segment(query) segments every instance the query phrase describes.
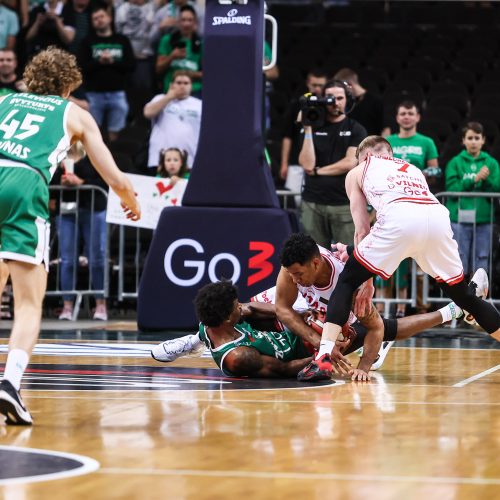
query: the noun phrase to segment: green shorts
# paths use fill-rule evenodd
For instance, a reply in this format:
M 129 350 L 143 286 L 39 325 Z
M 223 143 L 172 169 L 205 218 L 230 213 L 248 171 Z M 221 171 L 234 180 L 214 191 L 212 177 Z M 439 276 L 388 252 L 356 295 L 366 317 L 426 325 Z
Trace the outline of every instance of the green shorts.
M 48 269 L 50 230 L 48 205 L 49 197 L 48 186 L 40 174 L 30 168 L 16 167 L 0 167 L 0 258 L 36 264 L 44 263 Z

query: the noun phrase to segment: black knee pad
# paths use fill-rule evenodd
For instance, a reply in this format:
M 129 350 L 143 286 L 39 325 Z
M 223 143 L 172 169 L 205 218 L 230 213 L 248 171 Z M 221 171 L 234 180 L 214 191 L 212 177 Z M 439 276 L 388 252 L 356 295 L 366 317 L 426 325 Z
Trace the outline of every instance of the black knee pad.
M 338 281 L 330 298 L 326 318 L 327 322 L 335 323 L 342 326 L 348 319 L 352 303 L 352 298 L 354 293 L 360 285 L 373 276 L 373 274 L 365 268 L 352 256 L 350 256 L 344 269 L 339 276 Z

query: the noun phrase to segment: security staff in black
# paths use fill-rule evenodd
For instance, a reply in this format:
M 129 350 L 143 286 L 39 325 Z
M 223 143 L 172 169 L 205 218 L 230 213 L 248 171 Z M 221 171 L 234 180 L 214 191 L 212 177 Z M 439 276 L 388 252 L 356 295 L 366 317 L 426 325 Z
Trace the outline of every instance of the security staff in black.
M 324 125 L 317 127 L 303 126 L 303 141 L 298 161 L 306 173 L 302 194 L 301 221 L 305 231 L 321 246 L 328 248 L 332 241 L 353 244 L 354 226 L 350 212 L 349 201 L 345 188 L 345 178 L 348 172 L 358 164 L 355 156 L 356 148 L 367 135 L 365 128 L 345 114 L 352 108 L 352 97 L 348 86 L 344 81 L 332 80 L 326 83 L 323 93 L 324 96 L 333 96 L 336 102 L 326 106 L 326 119 Z

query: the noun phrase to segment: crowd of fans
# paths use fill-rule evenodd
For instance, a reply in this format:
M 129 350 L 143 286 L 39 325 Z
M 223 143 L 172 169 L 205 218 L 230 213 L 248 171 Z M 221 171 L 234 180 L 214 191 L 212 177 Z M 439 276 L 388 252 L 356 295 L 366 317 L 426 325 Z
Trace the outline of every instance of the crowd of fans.
M 433 191 L 498 192 L 500 188 L 500 171 L 494 155 L 483 150 L 499 131 L 490 120 L 472 119 L 459 103 L 454 107 L 450 99 L 434 107 L 441 118 L 452 123 L 454 129 L 444 127 L 446 136 L 427 119 L 422 132 L 420 126 L 426 96 L 418 92 L 426 85 L 424 71 L 419 74 L 406 70 L 407 84 L 397 86 L 398 78 L 393 79 L 397 92 L 382 94 L 397 70 L 387 61 L 387 67 L 375 67 L 382 57 L 362 64 L 364 52 L 354 43 L 345 59 L 320 51 L 324 59 L 318 60 L 313 43 L 292 58 L 286 52 L 290 47 L 290 38 L 284 31 L 278 67 L 265 72 L 264 125 L 271 154 L 276 185 L 303 194 L 295 199 L 300 206 L 302 225 L 318 242 L 326 246 L 332 241 L 352 239 L 352 225 L 344 184 L 345 173 L 355 164 L 354 151 L 365 135 L 380 134 L 387 136 L 397 157 L 406 159 L 423 170 Z M 196 152 L 201 121 L 203 68 L 202 8 L 189 0 L 85 0 L 49 1 L 15 0 L 0 6 L 0 95 L 25 90 L 20 77 L 24 63 L 33 55 L 52 44 L 76 54 L 83 73 L 83 85 L 70 97 L 76 104 L 89 110 L 99 125 L 119 166 L 126 171 L 169 178 L 173 184 L 179 179 L 188 179 Z M 66 210 L 71 201 L 65 199 L 52 205 L 58 216 L 62 290 L 75 288 L 75 268 L 81 249 L 73 231 L 81 233 L 94 288 L 102 289 L 103 245 L 106 237 L 102 202 L 91 215 L 83 202 L 79 219 Z M 469 273 L 479 266 L 488 268 L 495 211 L 488 199 L 449 199 L 448 204 L 465 269 Z M 330 95 L 336 98 L 335 108 L 330 106 L 325 124 L 319 127 L 308 127 L 301 124 L 299 96 L 306 91 L 318 95 Z M 83 153 L 72 171 L 61 170 L 52 182 L 64 185 L 99 184 L 99 180 L 89 175 L 88 160 Z M 399 298 L 408 297 L 408 263 L 403 263 L 396 274 L 395 287 Z M 107 319 L 105 300 L 98 295 L 95 319 Z M 61 319 L 71 319 L 73 306 L 71 297 L 65 296 Z M 392 292 L 387 284 L 379 284 L 378 297 L 390 297 Z M 456 73 L 458 85 L 470 84 L 465 71 Z M 398 304 L 395 315 L 404 315 L 406 304 Z M 270 58 L 269 47 L 265 44 L 264 62 Z M 428 68 L 432 78 L 437 78 L 431 63 Z M 461 153 L 455 131 L 461 133 Z M 440 155 L 440 148 L 446 149 L 445 162 Z M 397 58 L 401 48 L 394 47 L 393 52 Z M 353 65 L 340 64 L 349 58 Z M 97 237 L 88 235 L 91 226 Z M 452 149 L 450 145 L 451 136 L 456 137 Z M 305 80 L 297 83 L 297 73 Z M 338 40 L 339 47 L 347 40 Z
M 189 0 L 132 0 L 125 2 L 78 0 L 36 2 L 16 0 L 0 7 L 0 95 L 26 90 L 21 78 L 24 64 L 35 54 L 51 45 L 55 45 L 76 55 L 83 74 L 83 85 L 69 98 L 76 104 L 90 111 L 98 124 L 119 166 L 126 171 L 168 178 L 173 186 L 180 179 L 187 179 L 196 152 L 201 118 L 201 78 L 202 40 L 198 31 L 199 7 Z M 55 218 L 59 258 L 58 287 L 65 292 L 60 319 L 73 319 L 74 291 L 79 288 L 79 266 L 83 263 L 88 267 L 90 288 L 97 291 L 104 289 L 106 232 L 105 214 L 106 202 L 98 193 L 54 190 L 51 205 Z M 72 187 L 91 185 L 102 186 L 102 182 L 83 151 L 75 150 L 58 170 L 51 184 Z M 107 320 L 106 300 L 97 293 L 93 319 Z

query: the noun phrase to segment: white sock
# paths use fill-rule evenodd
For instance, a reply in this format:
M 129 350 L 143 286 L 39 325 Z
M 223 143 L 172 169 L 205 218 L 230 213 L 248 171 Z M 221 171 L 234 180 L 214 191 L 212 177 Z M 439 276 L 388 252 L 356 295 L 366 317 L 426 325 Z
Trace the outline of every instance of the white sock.
M 439 310 L 443 319 L 443 323 L 459 318 L 463 315 L 462 309 L 453 302 L 451 302 Z
M 29 358 L 28 353 L 23 350 L 19 349 L 14 349 L 9 351 L 6 364 L 4 373 L 3 378 L 9 381 L 13 385 L 15 389 L 19 391 L 21 383 L 21 379 L 28 364 Z
M 327 354 L 331 354 L 335 345 L 335 341 L 325 340 L 321 339 L 320 345 L 318 353 L 315 359 L 319 359 L 322 355 Z

